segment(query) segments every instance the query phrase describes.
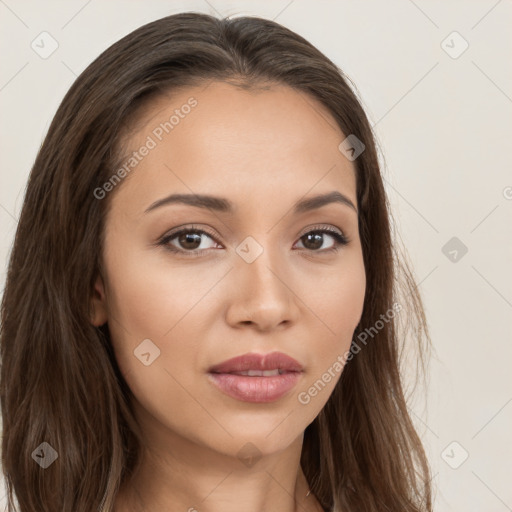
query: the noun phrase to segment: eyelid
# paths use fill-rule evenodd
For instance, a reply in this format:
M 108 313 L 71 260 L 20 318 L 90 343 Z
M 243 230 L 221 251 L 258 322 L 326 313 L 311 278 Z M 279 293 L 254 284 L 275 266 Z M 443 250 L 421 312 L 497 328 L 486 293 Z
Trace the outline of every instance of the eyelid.
M 184 225 L 175 227 L 170 231 L 164 234 L 159 240 L 168 239 L 168 238 L 178 234 L 182 231 L 204 231 L 214 239 L 217 241 L 217 235 L 211 230 L 207 226 L 203 227 L 193 224 L 186 224 Z M 315 224 L 317 225 L 308 226 L 301 231 L 297 238 L 300 239 L 305 235 L 312 231 L 323 230 L 331 231 L 340 235 L 341 235 L 348 240 L 348 239 L 344 231 L 338 228 L 328 224 Z
M 312 231 L 331 231 L 340 235 L 341 235 L 346 238 L 344 231 L 331 225 L 327 224 L 316 224 L 318 225 L 309 226 L 305 228 L 304 229 L 298 237 L 298 238 L 302 238 L 305 235 Z
M 175 227 L 171 230 L 163 235 L 163 236 L 159 238 L 159 241 L 173 237 L 183 231 L 197 231 L 204 232 L 209 235 L 213 239 L 217 240 L 217 235 L 211 230 L 207 227 L 201 227 L 197 225 L 193 224 L 187 224 Z
M 314 253 L 324 254 L 337 249 L 350 243 L 350 238 L 346 236 L 344 231 L 334 226 L 327 224 L 317 224 L 304 228 L 297 238 L 297 242 L 306 235 L 312 232 L 322 232 L 325 234 L 333 233 L 331 235 L 335 240 L 335 246 L 330 249 L 319 251 L 310 251 Z M 174 228 L 158 239 L 156 243 L 157 246 L 168 246 L 171 240 L 183 232 L 198 232 L 201 234 L 207 234 L 215 243 L 220 244 L 215 233 L 208 227 L 203 227 L 193 224 L 185 224 Z M 173 247 L 166 247 L 169 251 L 192 257 L 201 255 L 205 252 L 207 252 L 211 249 L 207 249 L 188 251 Z

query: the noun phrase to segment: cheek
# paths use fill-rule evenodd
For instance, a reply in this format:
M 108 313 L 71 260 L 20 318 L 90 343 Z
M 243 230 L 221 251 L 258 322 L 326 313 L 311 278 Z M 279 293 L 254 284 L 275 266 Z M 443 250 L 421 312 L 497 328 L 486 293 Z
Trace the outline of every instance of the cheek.
M 108 300 L 110 320 L 109 327 L 117 361 L 125 377 L 136 370 L 138 374 L 141 362 L 136 355 L 145 339 L 150 353 L 149 359 L 155 362 L 146 368 L 162 367 L 183 380 L 183 373 L 190 372 L 195 367 L 201 347 L 200 343 L 211 327 L 209 315 L 216 306 L 215 295 L 210 291 L 226 272 L 226 268 L 221 265 L 215 268 L 205 266 L 193 270 L 171 266 L 165 258 L 158 258 L 158 262 L 148 260 L 147 255 L 134 252 L 121 258 L 120 250 L 115 256 L 111 253 L 107 269 L 109 280 Z M 142 374 L 148 376 L 145 366 Z
M 217 279 L 214 275 L 202 280 L 200 276 L 161 266 L 144 264 L 140 255 L 123 258 L 112 258 L 108 269 L 109 281 L 109 328 L 117 362 L 126 381 L 137 401 L 158 420 L 167 424 L 174 424 L 176 420 L 173 410 L 186 411 L 184 418 L 192 419 L 204 413 L 198 403 L 193 400 L 187 390 L 193 389 L 191 378 L 194 374 L 200 349 L 202 329 L 197 317 L 206 305 L 211 308 L 207 293 Z
M 363 310 L 366 285 L 366 278 L 363 260 L 356 254 L 348 256 L 337 269 L 330 269 L 321 277 L 317 276 L 306 280 L 302 279 L 301 292 L 311 313 L 323 327 L 325 334 L 322 338 L 336 344 L 351 337 L 360 320 Z
M 354 258 L 350 263 L 340 268 L 338 272 L 333 272 L 315 288 L 309 283 L 308 288 L 317 290 L 310 300 L 311 316 L 317 327 L 312 329 L 314 344 L 310 349 L 315 352 L 314 362 L 307 383 L 307 387 L 303 389 L 308 395 L 307 399 L 315 402 L 313 406 L 317 409 L 321 408 L 334 388 L 341 375 L 351 344 L 355 330 L 360 320 L 363 311 L 366 285 L 366 277 L 362 258 Z
M 338 286 L 333 285 L 331 289 L 326 290 L 320 309 L 327 312 L 326 321 L 336 337 L 343 336 L 348 333 L 351 335 L 359 322 L 362 312 L 364 302 L 365 290 L 365 281 L 355 274 L 351 274 L 337 281 Z
M 118 248 L 115 253 L 111 251 L 106 262 L 108 281 L 107 297 L 109 320 L 109 328 L 117 360 L 124 374 L 128 373 L 141 364 L 140 360 L 134 357 L 134 353 L 143 341 L 148 339 L 152 341 L 158 349 L 153 348 L 153 352 L 157 352 L 162 349 L 161 342 L 162 336 L 171 329 L 178 320 L 175 316 L 179 305 L 181 292 L 170 279 L 169 275 L 162 272 L 153 265 L 146 264 L 142 254 L 128 250 L 122 255 L 122 244 L 116 243 Z
M 193 306 L 195 300 L 207 291 L 207 283 L 195 280 L 191 283 L 192 274 L 182 272 L 178 269 L 169 267 L 164 264 L 155 264 L 151 261 L 142 252 L 123 259 L 112 259 L 109 271 L 110 293 L 108 298 L 109 310 L 117 321 L 135 338 L 156 336 L 163 337 Z

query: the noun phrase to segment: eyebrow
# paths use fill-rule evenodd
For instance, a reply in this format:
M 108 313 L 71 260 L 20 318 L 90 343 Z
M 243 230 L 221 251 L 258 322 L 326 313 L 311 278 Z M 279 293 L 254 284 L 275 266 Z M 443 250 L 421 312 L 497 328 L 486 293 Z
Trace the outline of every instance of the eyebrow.
M 199 208 L 208 209 L 224 213 L 233 213 L 236 209 L 233 203 L 228 199 L 215 196 L 198 194 L 173 194 L 156 201 L 149 206 L 145 211 L 145 214 L 160 207 L 172 204 L 184 204 Z M 328 193 L 318 195 L 297 201 L 293 207 L 293 213 L 296 214 L 302 213 L 317 209 L 332 203 L 339 203 L 349 207 L 358 213 L 357 209 L 351 200 L 343 194 L 337 191 L 333 191 Z

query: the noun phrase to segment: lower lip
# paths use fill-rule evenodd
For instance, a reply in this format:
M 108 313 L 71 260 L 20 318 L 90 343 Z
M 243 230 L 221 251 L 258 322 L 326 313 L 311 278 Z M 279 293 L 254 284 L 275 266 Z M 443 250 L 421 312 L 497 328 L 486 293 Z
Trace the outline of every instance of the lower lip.
M 278 375 L 265 377 L 263 376 L 246 376 L 231 374 L 209 373 L 210 380 L 223 392 L 227 395 L 238 400 L 246 402 L 265 403 L 276 401 L 296 386 L 301 376 L 301 372 L 289 372 Z

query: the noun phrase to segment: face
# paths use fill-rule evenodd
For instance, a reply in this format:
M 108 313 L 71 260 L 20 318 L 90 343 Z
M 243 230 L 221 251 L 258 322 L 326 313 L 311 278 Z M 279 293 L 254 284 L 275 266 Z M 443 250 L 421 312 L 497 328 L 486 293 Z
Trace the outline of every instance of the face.
M 130 153 L 138 152 L 123 180 L 110 191 L 112 203 L 106 219 L 106 243 L 102 257 L 105 271 L 96 284 L 93 324 L 108 323 L 117 362 L 136 399 L 134 405 L 149 442 L 175 440 L 234 456 L 249 441 L 263 454 L 277 452 L 299 438 L 325 405 L 341 374 L 340 356 L 345 356 L 362 313 L 366 281 L 358 225 L 355 166 L 337 148 L 345 138 L 328 111 L 313 98 L 282 85 L 249 92 L 225 83 L 214 82 L 153 101 L 124 144 Z M 263 354 L 282 352 L 301 364 L 303 370 L 289 378 L 260 376 L 230 377 L 236 396 L 220 388 L 209 372 L 212 366 L 246 353 Z M 164 199 L 177 194 L 217 197 L 194 205 Z M 341 201 L 296 204 L 320 195 L 338 193 Z

